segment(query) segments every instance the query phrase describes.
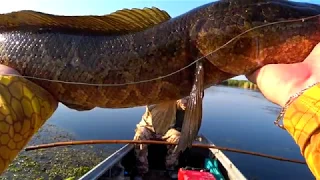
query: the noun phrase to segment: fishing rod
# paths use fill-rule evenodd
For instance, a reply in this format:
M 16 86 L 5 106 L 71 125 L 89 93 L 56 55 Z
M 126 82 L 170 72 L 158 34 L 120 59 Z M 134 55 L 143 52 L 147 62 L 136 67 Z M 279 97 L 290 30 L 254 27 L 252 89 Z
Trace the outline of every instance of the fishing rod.
M 173 143 L 164 141 L 148 140 L 83 140 L 81 141 L 69 141 L 52 143 L 36 145 L 27 147 L 26 146 L 25 151 L 29 151 L 33 150 L 50 148 L 55 147 L 73 145 L 77 145 L 98 144 L 152 144 L 173 145 L 177 145 L 177 143 Z M 276 160 L 289 162 L 301 164 L 306 164 L 306 162 L 301 160 L 289 159 L 281 157 L 255 152 L 237 149 L 218 146 L 205 144 L 201 144 L 197 143 L 198 144 L 192 144 L 193 147 L 208 148 L 216 149 L 226 151 L 238 153 L 245 154 L 262 157 Z

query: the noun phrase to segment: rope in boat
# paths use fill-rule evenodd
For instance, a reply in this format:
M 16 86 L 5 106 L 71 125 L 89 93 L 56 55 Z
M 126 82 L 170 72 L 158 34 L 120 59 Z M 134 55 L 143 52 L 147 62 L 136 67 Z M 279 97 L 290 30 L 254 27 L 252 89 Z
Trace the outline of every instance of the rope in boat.
M 59 142 L 46 144 L 42 144 L 33 146 L 26 147 L 24 151 L 29 151 L 33 150 L 50 148 L 55 147 L 73 145 L 97 144 L 154 144 L 173 145 L 177 145 L 177 143 L 173 143 L 164 141 L 146 140 L 84 140 L 82 141 L 73 141 Z M 204 144 L 192 144 L 193 147 L 207 148 L 211 148 L 216 149 L 232 152 L 251 155 L 256 156 L 272 159 L 276 160 L 289 162 L 301 164 L 306 164 L 306 162 L 301 160 L 289 159 L 281 157 L 255 152 L 243 150 L 236 149 L 234 148 L 230 148 L 212 145 Z

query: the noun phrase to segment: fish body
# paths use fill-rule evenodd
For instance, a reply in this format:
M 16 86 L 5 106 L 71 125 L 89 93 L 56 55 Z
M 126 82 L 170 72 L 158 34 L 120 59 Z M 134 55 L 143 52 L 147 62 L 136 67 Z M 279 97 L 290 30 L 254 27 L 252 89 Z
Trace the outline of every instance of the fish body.
M 6 65 L 15 69 L 21 74 L 45 89 L 53 95 L 56 100 L 73 109 L 82 110 L 89 110 L 96 107 L 107 108 L 126 108 L 158 103 L 160 108 L 167 112 L 162 118 L 165 128 L 174 116 L 173 111 L 168 114 L 168 109 L 178 99 L 189 96 L 189 98 L 178 148 L 182 150 L 192 143 L 201 125 L 202 113 L 202 101 L 205 89 L 232 77 L 249 73 L 267 64 L 296 63 L 304 60 L 320 40 L 320 6 L 315 4 L 293 2 L 284 0 L 221 0 L 198 7 L 173 19 L 164 11 L 154 8 L 124 10 L 102 16 L 57 16 L 30 11 L 23 11 L 0 15 L 0 64 Z
M 183 68 L 198 59 L 212 53 L 212 54 L 204 58 L 205 75 L 204 84 L 206 88 L 229 78 L 250 72 L 269 63 L 290 63 L 302 61 L 319 41 L 319 18 L 314 18 L 310 20 L 276 24 L 253 30 L 241 36 L 223 48 L 216 50 L 236 36 L 251 28 L 277 21 L 302 18 L 320 14 L 319 6 L 286 1 L 262 0 L 230 0 L 210 3 L 197 8 L 175 18 L 167 18 L 154 26 L 135 32 L 103 34 L 93 30 L 86 30 L 78 32 L 76 28 L 69 30 L 58 28 L 53 25 L 30 25 L 26 27 L 0 28 L 0 63 L 12 67 L 25 76 L 68 82 L 85 83 L 81 84 L 60 83 L 31 79 L 54 95 L 58 101 L 72 108 L 79 105 L 78 109 L 91 109 L 96 107 L 109 108 L 117 108 L 132 107 L 163 102 L 167 100 L 178 99 L 189 95 L 192 87 L 195 65 L 168 77 L 148 82 L 125 85 L 116 85 L 153 79 L 170 74 Z M 114 86 L 102 86 L 98 84 L 110 84 Z M 0 20 L 7 16 L 0 14 Z M 86 83 L 91 83 L 99 85 L 86 85 Z

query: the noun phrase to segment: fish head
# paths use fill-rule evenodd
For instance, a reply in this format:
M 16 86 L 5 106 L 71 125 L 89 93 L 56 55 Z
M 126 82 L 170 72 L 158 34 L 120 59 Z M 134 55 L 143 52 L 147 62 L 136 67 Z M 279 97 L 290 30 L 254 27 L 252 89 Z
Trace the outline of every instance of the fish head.
M 205 12 L 198 16 L 194 22 L 190 32 L 190 36 L 198 50 L 201 58 L 203 57 L 220 70 L 235 76 L 248 74 L 267 64 L 288 64 L 302 62 L 320 41 L 320 5 L 308 3 L 294 2 L 283 0 L 222 0 L 203 7 Z

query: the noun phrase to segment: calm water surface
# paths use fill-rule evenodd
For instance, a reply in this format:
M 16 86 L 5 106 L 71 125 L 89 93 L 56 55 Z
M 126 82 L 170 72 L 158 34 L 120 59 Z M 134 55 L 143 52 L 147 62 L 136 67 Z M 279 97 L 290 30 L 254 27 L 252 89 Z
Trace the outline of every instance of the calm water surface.
M 206 90 L 204 101 L 204 112 L 203 123 L 200 132 L 204 134 L 213 141 L 216 145 L 221 146 L 259 152 L 289 158 L 304 160 L 299 151 L 299 149 L 287 132 L 276 127 L 273 123 L 279 112 L 280 108 L 264 99 L 260 93 L 248 90 L 218 86 Z M 86 112 L 80 112 L 68 109 L 64 106 L 60 105 L 58 109 L 49 122 L 70 131 L 76 135 L 78 139 L 133 139 L 135 125 L 140 121 L 141 117 L 145 110 L 144 107 L 125 109 L 96 109 Z M 274 160 L 235 153 L 227 152 L 225 153 L 248 178 L 267 179 L 288 179 L 292 180 L 297 179 L 314 179 L 306 165 L 295 164 L 287 162 L 282 162 Z

